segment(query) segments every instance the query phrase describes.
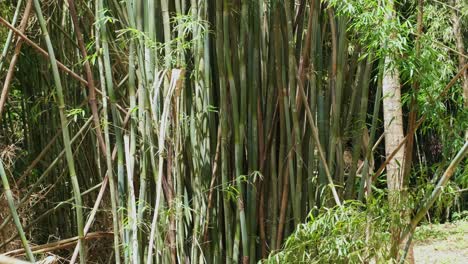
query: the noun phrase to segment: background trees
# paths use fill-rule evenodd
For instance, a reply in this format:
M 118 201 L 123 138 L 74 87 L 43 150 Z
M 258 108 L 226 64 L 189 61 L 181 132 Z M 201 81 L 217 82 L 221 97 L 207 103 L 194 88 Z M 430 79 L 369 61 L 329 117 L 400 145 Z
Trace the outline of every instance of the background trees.
M 125 262 L 175 262 L 252 263 L 277 251 L 300 223 L 345 200 L 360 200 L 365 205 L 355 210 L 362 212 L 376 202 L 382 207 L 393 189 L 407 194 L 390 203 L 390 210 L 382 213 L 395 221 L 394 244 L 399 246 L 406 219 L 433 186 L 463 144 L 467 125 L 460 78 L 465 73 L 463 39 L 466 7 L 459 3 L 396 1 L 276 1 L 140 1 L 70 1 L 35 2 L 29 20 L 31 1 L 5 2 L 11 9 L 1 20 L 6 53 L 1 70 L 5 102 L 1 115 L 2 158 L 10 184 L 16 193 L 16 209 L 27 208 L 31 212 L 22 225 L 35 243 L 44 244 L 51 235 L 63 239 L 79 235 L 80 260 L 98 261 L 111 258 Z M 84 243 L 83 234 L 91 232 L 97 237 L 108 237 L 107 231 L 113 231 L 113 243 L 102 243 L 109 251 L 96 251 L 94 241 Z M 466 188 L 466 171 L 458 169 L 451 187 L 453 197 L 460 196 L 458 189 Z M 366 214 L 358 214 L 367 233 L 375 222 Z M 9 246 L 16 236 L 2 237 L 2 248 Z M 349 204 L 335 213 L 347 216 Z M 10 216 L 4 219 L 0 229 L 9 227 Z M 453 207 L 452 199 L 438 208 Z M 415 148 L 406 146 L 414 136 Z M 376 253 L 368 252 L 366 258 L 373 258 Z

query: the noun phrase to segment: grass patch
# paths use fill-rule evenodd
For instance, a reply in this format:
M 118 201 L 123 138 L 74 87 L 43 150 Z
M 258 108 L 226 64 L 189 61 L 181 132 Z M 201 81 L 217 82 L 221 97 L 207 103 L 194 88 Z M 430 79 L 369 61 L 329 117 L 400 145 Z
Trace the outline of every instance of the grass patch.
M 448 237 L 459 238 L 461 239 L 460 244 L 465 244 L 465 248 L 467 246 L 468 242 L 464 241 L 463 237 L 468 233 L 468 219 L 460 220 L 451 223 L 439 224 L 430 224 L 419 226 L 416 231 L 415 236 L 415 241 L 419 243 L 425 243 L 430 242 L 434 240 L 446 240 Z

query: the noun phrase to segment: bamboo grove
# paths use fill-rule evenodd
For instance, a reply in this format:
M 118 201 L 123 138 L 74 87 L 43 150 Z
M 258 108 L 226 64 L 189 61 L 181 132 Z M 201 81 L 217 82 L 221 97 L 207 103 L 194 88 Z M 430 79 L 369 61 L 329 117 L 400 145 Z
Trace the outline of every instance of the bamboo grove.
M 13 148 L 2 152 L 0 167 L 3 185 L 12 212 L 0 220 L 0 251 L 5 252 L 19 236 L 25 248 L 12 255 L 24 254 L 32 263 L 39 253 L 54 249 L 70 262 L 156 263 L 254 263 L 281 249 L 284 242 L 309 215 L 350 200 L 371 201 L 375 188 L 394 188 L 403 192 L 412 183 L 410 171 L 420 172 L 421 159 L 412 163 L 412 153 L 423 152 L 425 136 L 412 138 L 418 127 L 441 124 L 440 116 L 449 116 L 457 125 L 445 139 L 459 142 L 446 156 L 449 160 L 462 148 L 452 169 L 462 160 L 467 147 L 461 148 L 467 124 L 463 110 L 463 84 L 467 94 L 466 58 L 460 26 L 448 41 L 430 27 L 435 19 L 425 14 L 448 6 L 420 1 L 367 1 L 273 0 L 269 1 L 213 0 L 129 0 L 59 1 L 19 0 L 2 3 L 12 11 L 1 18 L 3 49 L 0 62 L 2 92 L 0 100 L 0 144 Z M 403 107 L 405 124 L 400 123 L 401 137 L 391 150 L 387 145 L 392 135 L 385 131 L 385 84 L 400 66 L 401 88 L 406 98 Z M 402 150 L 407 152 L 399 160 L 404 176 L 402 186 L 385 177 L 385 168 Z M 441 107 L 434 115 L 433 105 L 458 105 L 459 115 Z M 414 228 L 435 200 L 433 196 L 413 222 Z M 389 204 L 403 216 L 409 211 L 397 206 L 401 201 Z M 397 230 L 397 240 L 409 234 L 410 230 Z M 29 218 L 21 220 L 18 215 L 26 211 Z M 63 243 L 46 244 L 55 238 Z M 32 246 L 28 239 L 45 246 Z M 96 249 L 96 240 L 106 245 Z M 454 19 L 461 16 L 455 7 Z M 445 184 L 452 174 L 444 174 Z M 461 5 L 457 0 L 449 6 Z

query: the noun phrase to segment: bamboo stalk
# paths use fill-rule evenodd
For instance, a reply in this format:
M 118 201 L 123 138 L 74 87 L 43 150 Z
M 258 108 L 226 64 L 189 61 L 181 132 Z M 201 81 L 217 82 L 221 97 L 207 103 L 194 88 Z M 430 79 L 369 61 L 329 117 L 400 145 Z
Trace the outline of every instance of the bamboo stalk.
M 0 175 L 7 200 L 9 208 L 15 224 L 17 230 L 22 242 L 25 251 L 28 257 L 28 258 L 31 262 L 35 262 L 35 259 L 33 255 L 22 227 L 16 208 L 14 204 L 14 200 L 13 195 L 11 191 L 6 173 L 3 166 L 3 161 L 4 160 L 0 159 Z
M 165 148 L 165 135 L 168 128 L 168 118 L 170 107 L 171 99 L 175 90 L 179 89 L 180 81 L 183 75 L 182 71 L 177 69 L 173 69 L 171 75 L 171 80 L 167 94 L 164 103 L 163 114 L 162 112 L 159 134 L 158 146 L 159 152 L 159 162 L 158 166 L 159 170 L 158 177 L 158 181 L 156 187 L 156 199 L 154 211 L 152 220 L 149 243 L 148 245 L 147 262 L 149 264 L 151 264 L 153 259 L 152 253 L 154 245 L 154 238 L 156 231 L 156 226 L 158 218 L 162 186 L 164 155 L 163 151 Z M 157 119 L 152 121 L 157 122 Z
M 75 6 L 74 0 L 68 0 L 69 7 L 70 13 L 72 19 L 79 48 L 81 52 L 82 56 L 84 60 L 84 69 L 86 74 L 88 86 L 89 94 L 89 104 L 91 109 L 97 137 L 101 149 L 101 153 L 105 156 L 105 152 L 106 146 L 102 135 L 101 128 L 96 100 L 94 80 L 90 64 L 88 58 L 87 60 L 88 55 L 85 46 L 79 23 Z
M 113 165 L 112 163 L 116 155 L 111 154 L 110 140 L 108 120 L 108 105 L 107 94 L 106 89 L 103 89 L 103 95 L 102 102 L 103 110 L 104 136 L 106 157 L 107 175 L 109 178 L 109 184 L 111 203 L 112 216 L 114 236 L 114 256 L 116 264 L 120 264 L 120 247 L 119 236 L 122 232 L 119 226 L 119 218 L 117 210 L 118 200 L 118 194 L 116 194 L 117 189 L 116 186 L 113 169 Z M 106 81 L 104 75 L 104 68 L 101 56 L 98 60 L 99 73 L 100 81 L 103 87 L 106 87 Z M 96 25 L 96 49 L 100 51 L 100 38 L 99 29 Z M 124 125 L 126 122 L 124 120 Z
M 83 206 L 81 198 L 79 182 L 76 174 L 74 161 L 70 143 L 70 139 L 66 116 L 64 111 L 65 107 L 63 91 L 59 73 L 51 40 L 48 33 L 45 20 L 42 14 L 41 6 L 39 0 L 34 0 L 34 5 L 37 17 L 43 33 L 45 41 L 47 45 L 53 75 L 56 88 L 57 97 L 61 123 L 63 139 L 65 147 L 65 153 L 69 170 L 70 177 L 75 199 L 78 234 L 81 240 L 80 251 L 80 262 L 84 264 L 86 260 L 85 244 L 83 238 L 83 214 L 82 206 Z
M 86 237 L 91 226 L 93 222 L 102 199 L 107 186 L 108 180 L 108 175 L 106 174 L 102 183 L 101 182 L 101 187 L 97 197 L 94 205 L 88 219 L 84 228 L 84 235 L 86 239 Z M 79 240 L 74 250 L 72 257 L 70 261 L 71 264 L 75 263 L 76 259 L 78 256 L 80 246 L 80 242 Z
M 138 236 L 137 223 L 136 200 L 134 191 L 133 180 L 133 167 L 132 160 L 130 156 L 131 154 L 129 138 L 126 134 L 124 140 L 126 160 L 127 172 L 128 194 L 128 217 L 129 225 L 131 230 L 130 249 L 131 263 L 138 263 L 139 258 L 138 253 L 139 252 L 138 247 L 138 239 L 137 234 Z
M 363 200 L 365 193 L 366 195 L 366 199 L 370 200 L 372 195 L 372 188 L 371 177 L 369 177 L 370 163 L 374 149 L 377 145 L 383 138 L 384 134 L 378 139 L 373 147 L 376 132 L 378 123 L 378 117 L 379 115 L 382 92 L 383 68 L 383 60 L 381 59 L 379 63 L 380 64 L 378 76 L 376 96 L 375 96 L 371 127 L 368 146 L 365 154 L 365 158 L 361 175 L 361 180 L 360 187 L 358 195 L 358 200 Z
M 98 17 L 102 21 L 99 28 L 100 38 L 103 51 L 104 73 L 107 91 L 109 98 L 111 109 L 113 125 L 115 133 L 115 137 L 117 149 L 117 180 L 118 204 L 119 207 L 123 207 L 125 199 L 125 193 L 126 187 L 124 167 L 124 151 L 122 131 L 120 116 L 117 110 L 117 101 L 114 89 L 112 74 L 112 69 L 110 61 L 110 56 L 108 39 L 107 26 L 104 22 L 104 5 L 103 0 L 97 0 L 96 6 L 97 6 Z M 126 234 L 122 234 L 122 239 L 124 243 L 128 243 Z M 123 216 L 122 214 L 119 220 L 123 222 Z
M 371 76 L 371 71 L 373 60 L 372 54 L 368 54 L 367 60 L 364 72 L 360 83 L 361 87 L 361 92 L 359 106 L 355 122 L 355 126 L 353 134 L 353 140 L 352 161 L 351 168 L 347 179 L 345 193 L 345 199 L 352 199 L 355 193 L 355 181 L 358 165 L 358 161 L 361 150 L 363 136 L 363 132 L 366 127 L 366 119 L 368 100 L 369 88 L 369 84 Z
M 248 243 L 247 226 L 244 199 L 244 187 L 241 180 L 242 175 L 243 161 L 242 151 L 243 145 L 241 134 L 245 126 L 240 119 L 238 98 L 231 62 L 231 57 L 229 53 L 230 49 L 229 48 L 229 5 L 228 0 L 224 0 L 223 17 L 223 27 L 224 59 L 229 87 L 230 99 L 232 110 L 234 134 L 234 143 L 235 173 L 234 175 L 237 189 L 239 193 L 237 196 L 237 204 L 239 212 L 239 220 L 241 231 L 242 247 L 244 255 L 242 261 L 244 263 L 248 263 L 249 255 L 248 257 L 249 248 Z
M 225 71 L 225 64 L 223 50 L 224 45 L 223 32 L 223 3 L 219 1 L 216 5 L 216 61 L 218 69 L 219 81 L 220 107 L 221 144 L 221 178 L 222 184 L 226 189 L 229 185 L 228 172 L 229 156 L 227 148 L 228 140 L 228 121 L 227 117 L 228 113 L 227 90 L 227 85 Z M 233 257 L 233 241 L 231 221 L 232 221 L 232 217 L 229 200 L 227 193 L 223 193 L 222 198 L 223 196 L 224 235 L 225 243 L 224 247 L 226 252 L 226 263 L 228 264 L 232 263 Z

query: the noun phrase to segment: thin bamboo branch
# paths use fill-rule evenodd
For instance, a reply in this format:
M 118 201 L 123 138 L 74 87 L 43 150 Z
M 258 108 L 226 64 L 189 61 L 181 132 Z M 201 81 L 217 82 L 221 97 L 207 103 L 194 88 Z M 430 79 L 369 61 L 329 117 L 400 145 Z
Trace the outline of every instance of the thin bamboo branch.
M 102 104 L 103 108 L 104 134 L 106 156 L 107 175 L 109 178 L 109 183 L 111 203 L 114 237 L 114 256 L 116 264 L 120 264 L 120 248 L 119 237 L 122 233 L 119 227 L 119 218 L 117 210 L 118 199 L 118 195 L 116 193 L 117 190 L 115 181 L 114 176 L 112 163 L 116 156 L 116 152 L 111 154 L 111 151 L 108 118 L 108 102 L 106 89 L 103 89 L 103 93 Z M 102 56 L 98 58 L 99 75 L 102 86 L 105 87 L 106 85 L 106 81 L 104 75 L 104 68 L 102 60 Z M 100 51 L 100 39 L 99 28 L 100 27 L 96 26 L 96 49 Z M 123 125 L 124 129 L 128 121 L 130 116 L 131 111 L 127 111 L 127 116 Z M 114 150 L 118 149 L 115 145 Z
M 80 236 L 73 237 L 54 242 L 42 245 L 34 246 L 30 249 L 36 254 L 44 253 L 62 249 L 71 247 L 76 244 L 80 240 Z M 88 234 L 85 239 L 90 240 L 108 237 L 113 236 L 112 232 L 94 232 Z M 25 254 L 24 249 L 18 249 L 20 250 L 15 250 L 5 253 L 5 255 L 18 256 Z
M 305 107 L 307 119 L 312 131 L 312 134 L 316 144 L 322 164 L 324 167 L 329 183 L 329 187 L 330 187 L 336 204 L 340 206 L 342 205 L 337 192 L 329 169 L 327 163 L 325 156 L 325 155 L 321 146 L 317 128 L 315 125 L 312 113 L 311 112 L 307 98 L 303 88 L 302 85 L 299 85 L 299 91 L 301 98 L 302 96 L 303 103 Z
M 107 186 L 108 180 L 108 174 L 106 174 L 106 175 L 102 183 L 101 182 L 101 187 L 97 197 L 94 205 L 84 228 L 84 235 L 86 239 L 88 232 L 93 222 L 102 199 Z M 70 261 L 70 264 L 74 264 L 79 253 L 80 244 L 79 240 L 74 250 L 72 257 Z

